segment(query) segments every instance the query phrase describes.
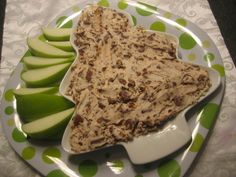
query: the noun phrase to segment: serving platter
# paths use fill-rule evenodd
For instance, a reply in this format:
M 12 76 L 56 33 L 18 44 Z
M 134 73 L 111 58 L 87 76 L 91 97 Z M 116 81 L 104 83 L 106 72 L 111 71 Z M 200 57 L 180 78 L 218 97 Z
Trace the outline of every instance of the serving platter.
M 126 152 L 122 147 L 118 146 L 104 149 L 91 153 L 80 155 L 70 155 L 63 150 L 59 142 L 37 142 L 29 141 L 21 130 L 21 122 L 16 112 L 16 103 L 12 93 L 12 89 L 18 88 L 22 82 L 19 76 L 23 68 L 22 63 L 19 64 L 13 73 L 6 86 L 5 93 L 1 103 L 1 111 L 2 123 L 7 137 L 14 150 L 26 161 L 42 174 L 49 177 L 56 176 L 127 176 L 183 176 L 188 169 L 203 145 L 209 131 L 213 126 L 219 110 L 224 91 L 225 84 L 224 69 L 221 58 L 214 44 L 207 34 L 190 22 L 173 14 L 149 5 L 132 1 L 103 0 L 99 1 L 80 1 L 80 3 L 63 12 L 48 24 L 48 27 L 75 27 L 76 23 L 75 19 L 86 5 L 96 3 L 103 6 L 121 10 L 131 14 L 134 23 L 143 26 L 147 29 L 170 33 L 179 39 L 179 54 L 183 60 L 215 69 L 221 75 L 221 86 L 213 95 L 198 106 L 193 108 L 186 114 L 190 130 L 192 134 L 192 141 L 183 148 L 162 160 L 143 165 L 133 165 L 130 161 Z M 143 157 L 147 153 L 147 149 L 143 148 Z

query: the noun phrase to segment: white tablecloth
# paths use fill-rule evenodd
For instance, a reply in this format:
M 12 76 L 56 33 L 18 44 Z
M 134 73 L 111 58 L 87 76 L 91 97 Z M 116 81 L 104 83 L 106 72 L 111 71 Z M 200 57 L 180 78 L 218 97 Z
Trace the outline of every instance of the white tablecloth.
M 143 0 L 143 1 L 154 5 L 158 5 L 158 7 L 176 14 L 185 18 L 195 23 L 206 32 L 213 39 L 219 50 L 223 60 L 226 72 L 226 90 L 220 112 L 214 128 L 208 141 L 205 146 L 203 151 L 200 155 L 198 160 L 195 161 L 192 167 L 187 174 L 187 176 L 196 177 L 231 177 L 236 176 L 236 105 L 236 69 L 225 45 L 217 24 L 207 1 L 208 0 Z M 29 0 L 8 0 L 7 3 L 4 28 L 2 55 L 0 74 L 0 97 L 2 97 L 4 86 L 7 80 L 27 48 L 25 40 L 28 32 L 32 27 L 46 24 L 60 12 L 78 2 L 74 0 L 60 0 L 56 1 L 52 0 L 39 0 L 35 1 Z M 19 158 L 9 145 L 0 125 L 0 177 L 35 177 L 41 176 Z

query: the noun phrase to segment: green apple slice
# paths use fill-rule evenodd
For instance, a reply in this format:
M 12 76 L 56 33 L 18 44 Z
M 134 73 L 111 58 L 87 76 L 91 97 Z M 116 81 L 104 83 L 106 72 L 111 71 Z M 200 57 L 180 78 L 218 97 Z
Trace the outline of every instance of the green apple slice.
M 74 110 L 74 108 L 72 108 L 57 113 L 55 114 L 50 115 L 37 120 L 23 125 L 22 128 L 23 131 L 30 137 L 36 139 L 52 139 L 55 135 L 55 138 L 61 138 L 57 136 L 60 135 L 62 135 L 70 119 L 73 114 Z
M 52 60 L 57 59 L 65 59 L 73 61 L 75 58 L 75 56 L 62 58 L 54 58 L 44 57 L 30 56 L 26 56 L 22 58 L 24 58 L 38 59 L 45 60 L 43 59 L 48 59 Z
M 42 94 L 40 93 L 38 94 L 24 95 L 16 98 L 17 112 L 21 119 L 25 122 L 30 122 L 55 113 L 74 107 L 74 104 L 68 100 L 61 96 L 48 94 Z
M 56 82 L 63 78 L 64 75 L 68 69 L 71 64 L 72 63 L 64 63 L 66 64 L 61 64 L 47 67 L 43 68 L 29 70 L 23 73 L 22 73 L 21 77 L 23 81 L 25 81 L 28 86 L 35 87 L 47 86 Z
M 48 40 L 55 41 L 68 41 L 70 40 L 70 36 L 72 32 L 72 28 L 44 28 L 42 29 L 43 33 Z
M 58 87 L 47 87 L 43 88 L 21 88 L 13 90 L 13 92 L 16 97 L 18 96 L 29 95 L 39 93 L 49 94 L 53 94 L 58 92 Z
M 56 41 L 50 41 L 46 42 L 53 46 L 63 50 L 65 51 L 69 51 L 70 52 L 74 51 L 74 50 L 70 42 L 68 41 L 58 41 L 60 42 Z
M 57 58 L 71 57 L 74 56 L 74 52 L 67 52 L 57 48 L 47 43 L 42 41 L 37 38 L 28 38 L 27 41 L 29 47 L 32 54 L 36 56 L 42 57 Z
M 45 67 L 51 66 L 55 65 L 60 64 L 71 62 L 73 61 L 69 59 L 44 59 L 29 57 L 24 57 L 23 60 L 24 63 L 28 69 L 40 68 Z

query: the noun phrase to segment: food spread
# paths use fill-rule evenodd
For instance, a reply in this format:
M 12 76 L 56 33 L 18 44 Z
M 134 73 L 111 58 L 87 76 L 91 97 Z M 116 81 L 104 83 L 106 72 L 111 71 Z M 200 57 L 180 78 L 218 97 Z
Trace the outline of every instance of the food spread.
M 131 141 L 135 137 L 148 134 L 150 132 L 157 131 L 163 123 L 177 115 L 181 111 L 190 105 L 196 103 L 200 97 L 206 93 L 211 85 L 207 71 L 196 65 L 188 63 L 178 60 L 176 54 L 177 46 L 177 42 L 163 33 L 157 33 L 145 30 L 142 26 L 133 26 L 126 15 L 111 9 L 97 6 L 90 6 L 84 9 L 80 17 L 75 35 L 76 35 L 75 45 L 78 47 L 79 57 L 71 69 L 70 83 L 65 94 L 72 97 L 76 104 L 76 114 L 73 118 L 73 124 L 71 127 L 70 144 L 74 152 L 87 152 L 106 145 L 111 145 L 121 142 Z

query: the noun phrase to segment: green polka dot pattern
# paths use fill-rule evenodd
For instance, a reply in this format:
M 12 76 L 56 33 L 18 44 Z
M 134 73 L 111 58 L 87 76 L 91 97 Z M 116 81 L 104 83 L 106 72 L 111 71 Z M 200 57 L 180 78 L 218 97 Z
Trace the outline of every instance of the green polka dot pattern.
M 155 22 L 151 24 L 150 28 L 151 30 L 165 32 L 166 31 L 166 27 L 164 23 L 157 21 L 159 22 Z
M 126 9 L 128 6 L 128 5 L 125 0 L 120 0 L 118 4 L 118 8 L 122 10 Z
M 165 12 L 163 16 L 169 19 L 172 17 L 172 14 L 168 12 L 166 12 L 166 14 Z
M 194 61 L 196 59 L 196 55 L 193 53 L 192 53 L 187 56 L 190 61 Z
M 185 33 L 184 33 L 180 35 L 179 40 L 180 46 L 183 50 L 184 49 L 188 50 L 193 48 L 194 46 L 195 48 L 196 42 L 189 34 Z
M 72 28 L 73 24 L 73 21 L 72 20 L 66 21 L 68 17 L 67 16 L 63 16 L 59 18 L 58 19 L 56 22 L 56 26 L 60 28 Z
M 67 175 L 62 171 L 58 169 L 56 170 L 54 170 L 49 173 L 48 173 L 46 177 L 70 177 Z
M 25 142 L 26 141 L 26 137 L 23 132 L 20 131 L 16 128 L 15 127 L 12 133 L 12 137 L 15 142 L 20 142 L 18 143 Z
M 215 59 L 215 55 L 212 53 L 208 53 L 204 55 L 204 60 L 208 62 L 210 62 L 214 60 Z
M 55 147 L 50 147 L 46 149 L 45 149 L 42 154 L 42 158 L 45 163 L 50 164 L 54 163 L 53 160 L 53 158 L 59 158 L 61 157 L 61 153 L 60 150 Z
M 10 126 L 16 125 L 15 124 L 14 119 L 8 119 L 7 121 L 7 125 Z
M 29 160 L 33 158 L 35 155 L 36 151 L 34 147 L 29 146 L 29 147 L 24 148 L 21 154 L 23 159 L 25 160 Z
M 13 89 L 10 89 L 6 91 L 4 95 L 5 100 L 11 102 L 9 101 L 13 101 L 14 100 Z
M 203 109 L 200 113 L 200 124 L 204 127 L 208 129 L 211 127 L 216 117 L 219 107 L 217 104 L 213 103 L 208 103 Z
M 10 115 L 14 113 L 14 108 L 11 106 L 9 106 L 5 108 L 5 113 L 6 115 Z
M 218 64 L 213 65 L 211 67 L 217 71 L 218 71 L 218 72 L 222 78 L 223 77 L 225 76 L 225 71 L 223 66 Z
M 176 21 L 179 25 L 183 26 L 187 26 L 187 21 L 181 18 L 177 18 L 179 19 L 176 19 Z
M 210 42 L 206 40 L 202 42 L 203 47 L 205 48 L 209 48 L 210 46 Z
M 78 6 L 73 6 L 75 7 L 72 7 L 73 12 L 77 12 L 81 10 L 80 9 Z
M 156 7 L 149 5 L 144 3 L 138 2 L 136 9 L 137 13 L 142 16 L 149 16 L 153 14 L 157 9 Z
M 198 152 L 200 149 L 202 145 L 204 140 L 203 136 L 198 133 L 194 138 L 192 144 L 190 146 L 190 151 L 194 152 Z
M 108 7 L 110 6 L 108 0 L 101 0 L 97 3 L 99 6 Z
M 98 168 L 97 163 L 95 161 L 91 160 L 86 160 L 82 161 L 79 165 L 79 173 L 84 177 L 92 177 L 96 175 Z
M 162 164 L 158 167 L 157 172 L 160 177 L 179 177 L 181 173 L 181 168 L 177 161 L 173 160 L 169 160 L 171 161 L 168 161 Z

